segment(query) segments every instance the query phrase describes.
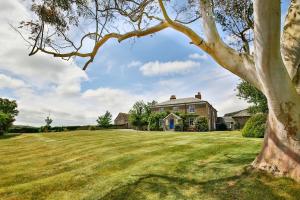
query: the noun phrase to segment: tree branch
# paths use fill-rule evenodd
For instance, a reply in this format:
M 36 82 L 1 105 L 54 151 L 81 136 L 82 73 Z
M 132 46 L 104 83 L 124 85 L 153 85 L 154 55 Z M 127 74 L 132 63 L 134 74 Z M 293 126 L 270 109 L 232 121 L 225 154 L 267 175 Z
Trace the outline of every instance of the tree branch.
M 157 25 L 149 28 L 145 30 L 137 30 L 123 34 L 113 33 L 108 34 L 104 36 L 96 43 L 91 52 L 87 53 L 81 53 L 77 51 L 66 53 L 60 53 L 54 52 L 41 48 L 39 50 L 47 54 L 53 55 L 55 57 L 68 58 L 74 56 L 76 56 L 84 58 L 89 57 L 89 59 L 86 63 L 83 68 L 85 70 L 88 66 L 91 62 L 92 63 L 99 49 L 104 44 L 109 40 L 112 39 L 116 39 L 119 41 L 117 42 L 122 42 L 124 40 L 134 37 L 141 37 L 155 33 L 160 31 L 168 27 L 167 23 L 163 21 Z M 81 39 L 81 43 L 82 45 L 82 41 L 88 34 Z

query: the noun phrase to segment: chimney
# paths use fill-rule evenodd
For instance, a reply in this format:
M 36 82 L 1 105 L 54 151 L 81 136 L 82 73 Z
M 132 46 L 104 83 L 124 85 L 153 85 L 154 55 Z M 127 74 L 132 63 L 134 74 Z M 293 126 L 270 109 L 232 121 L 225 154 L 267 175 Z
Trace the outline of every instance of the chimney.
M 176 98 L 176 96 L 175 95 L 171 95 L 170 100 L 175 100 Z
M 201 93 L 199 91 L 195 96 L 195 98 L 201 99 Z

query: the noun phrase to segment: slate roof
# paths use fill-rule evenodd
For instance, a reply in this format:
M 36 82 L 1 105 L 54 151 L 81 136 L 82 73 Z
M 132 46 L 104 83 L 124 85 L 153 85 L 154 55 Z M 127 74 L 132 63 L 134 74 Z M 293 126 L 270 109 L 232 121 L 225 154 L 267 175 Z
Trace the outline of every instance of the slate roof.
M 128 120 L 129 114 L 125 113 L 119 113 L 117 117 L 116 117 L 114 121 L 122 119 L 127 120 Z
M 162 106 L 172 105 L 181 104 L 196 103 L 205 103 L 207 102 L 200 99 L 192 97 L 188 97 L 190 98 L 182 98 L 170 100 L 156 104 L 154 107 L 159 106 L 157 107 Z
M 225 114 L 224 117 L 233 117 L 231 118 L 238 117 L 251 117 L 251 115 L 248 111 L 248 109 L 243 109 L 245 110 L 242 110 L 230 113 Z

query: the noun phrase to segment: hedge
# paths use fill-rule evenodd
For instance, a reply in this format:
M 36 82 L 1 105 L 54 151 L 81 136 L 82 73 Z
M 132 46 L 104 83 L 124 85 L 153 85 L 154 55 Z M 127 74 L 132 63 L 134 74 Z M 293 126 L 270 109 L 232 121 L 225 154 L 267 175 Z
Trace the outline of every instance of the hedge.
M 243 129 L 242 130 L 242 135 L 245 137 L 262 138 L 264 137 L 264 135 L 266 127 L 266 122 L 267 118 L 265 114 L 260 113 L 251 117 L 246 123 Z

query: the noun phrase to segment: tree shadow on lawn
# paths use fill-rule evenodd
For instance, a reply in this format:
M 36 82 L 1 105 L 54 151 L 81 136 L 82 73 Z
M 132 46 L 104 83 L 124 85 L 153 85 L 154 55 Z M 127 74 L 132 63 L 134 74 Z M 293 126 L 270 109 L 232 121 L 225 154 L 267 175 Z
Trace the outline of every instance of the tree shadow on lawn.
M 167 175 L 155 174 L 149 174 L 141 175 L 138 179 L 131 183 L 115 188 L 98 200 L 114 200 L 137 199 L 206 199 L 227 199 L 231 200 L 236 199 L 263 199 L 267 200 L 286 199 L 299 199 L 300 195 L 300 187 L 293 187 L 295 182 L 286 178 L 275 178 L 261 172 L 256 172 L 249 169 L 245 169 L 242 174 L 223 178 L 205 181 L 199 181 L 199 180 Z

